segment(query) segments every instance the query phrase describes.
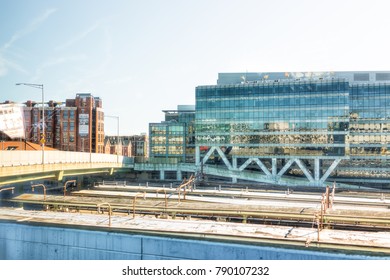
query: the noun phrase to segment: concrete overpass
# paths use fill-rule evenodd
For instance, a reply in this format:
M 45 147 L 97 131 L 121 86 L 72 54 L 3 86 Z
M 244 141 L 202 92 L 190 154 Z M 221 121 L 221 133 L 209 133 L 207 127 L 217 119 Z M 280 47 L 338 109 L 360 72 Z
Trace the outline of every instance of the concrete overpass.
M 42 164 L 42 151 L 0 151 L 0 186 L 3 185 L 28 181 L 46 179 L 61 181 L 63 177 L 102 173 L 111 174 L 118 171 L 126 172 L 139 171 L 157 171 L 161 180 L 165 180 L 165 174 L 167 171 L 176 172 L 176 180 L 181 181 L 183 172 L 198 174 L 202 170 L 203 174 L 228 178 L 231 178 L 233 182 L 237 182 L 237 179 L 250 181 L 288 186 L 313 186 L 312 182 L 304 177 L 274 176 L 269 172 L 265 172 L 246 170 L 242 168 L 228 168 L 223 165 L 210 165 L 204 164 L 203 167 L 190 163 L 181 163 L 169 160 L 163 161 L 155 161 L 155 159 L 146 159 L 141 162 L 135 162 L 134 158 L 114 155 L 78 152 L 56 151 L 45 151 L 44 164 Z M 329 185 L 333 183 L 324 181 L 320 186 Z
M 45 155 L 44 164 L 42 164 L 42 151 L 0 151 L 0 185 L 16 183 L 27 181 L 45 179 L 49 179 L 61 181 L 63 177 L 103 173 L 113 174 L 113 172 L 122 169 L 130 169 L 134 168 L 134 163 L 133 158 L 113 155 L 76 152 L 54 151 L 45 151 Z

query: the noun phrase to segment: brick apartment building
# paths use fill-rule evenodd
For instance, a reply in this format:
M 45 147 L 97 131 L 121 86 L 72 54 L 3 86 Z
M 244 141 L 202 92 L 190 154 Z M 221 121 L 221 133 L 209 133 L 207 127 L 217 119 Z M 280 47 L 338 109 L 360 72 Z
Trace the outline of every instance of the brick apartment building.
M 59 150 L 88 152 L 99 153 L 104 153 L 104 113 L 101 99 L 93 96 L 89 93 L 81 93 L 76 95 L 76 99 L 68 99 L 64 102 L 50 101 L 46 103 L 44 108 L 45 114 L 45 135 L 42 134 L 42 107 L 40 102 L 29 101 L 25 102 L 23 109 L 25 129 L 25 139 L 30 142 L 40 144 L 43 136 L 45 140 L 45 146 L 54 148 Z M 7 101 L 1 104 L 8 104 L 13 102 Z
M 106 136 L 104 144 L 105 153 L 112 154 L 117 154 L 130 157 L 148 157 L 148 138 L 145 133 L 143 135 L 119 136 L 119 145 L 117 136 Z

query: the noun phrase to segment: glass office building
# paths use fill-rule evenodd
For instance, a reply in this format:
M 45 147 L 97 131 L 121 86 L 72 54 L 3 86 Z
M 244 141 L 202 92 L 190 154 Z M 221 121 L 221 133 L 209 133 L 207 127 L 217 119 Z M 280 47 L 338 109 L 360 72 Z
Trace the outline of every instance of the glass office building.
M 389 150 L 390 138 L 390 72 L 332 72 L 310 73 L 220 73 L 217 85 L 196 87 L 196 119 L 195 123 L 197 163 L 217 163 L 216 158 L 222 158 L 221 165 L 225 164 L 231 170 L 242 170 L 253 167 L 263 171 L 277 181 L 279 176 L 306 176 L 313 185 L 320 185 L 326 180 L 335 180 L 343 182 L 375 183 L 388 184 L 390 177 L 390 154 Z
M 282 82 L 275 84 L 249 84 L 229 86 L 205 87 L 198 87 L 196 97 L 197 103 L 196 140 L 198 145 L 207 146 L 215 145 L 232 147 L 231 154 L 245 156 L 267 156 L 314 155 L 345 156 L 345 138 L 349 120 L 348 83 L 341 80 L 331 80 L 333 81 L 309 82 Z
M 193 105 L 179 105 L 177 110 L 164 110 L 165 116 L 165 121 L 158 123 L 149 123 L 149 130 L 150 139 L 149 146 L 149 153 L 151 158 L 176 159 L 180 162 L 194 162 L 195 146 L 194 124 L 195 120 L 195 109 Z

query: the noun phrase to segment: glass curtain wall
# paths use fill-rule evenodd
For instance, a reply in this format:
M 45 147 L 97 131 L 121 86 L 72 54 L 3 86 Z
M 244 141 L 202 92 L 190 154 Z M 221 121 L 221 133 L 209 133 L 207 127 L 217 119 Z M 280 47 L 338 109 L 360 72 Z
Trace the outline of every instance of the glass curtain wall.
M 390 84 L 375 84 L 356 84 L 351 86 L 350 91 L 350 120 L 349 143 L 351 159 L 346 162 L 341 162 L 340 167 L 336 175 L 346 177 L 390 178 Z
M 301 81 L 297 82 L 287 81 L 264 83 L 252 83 L 216 86 L 200 86 L 196 88 L 196 142 L 205 153 L 209 146 L 230 147 L 232 154 L 240 157 L 263 156 L 329 156 L 336 157 L 345 156 L 347 152 L 345 140 L 348 133 L 349 121 L 349 90 L 348 83 L 344 80 L 320 80 L 316 81 Z
M 155 123 L 150 125 L 150 157 L 177 158 L 184 158 L 185 142 L 185 124 L 175 123 Z

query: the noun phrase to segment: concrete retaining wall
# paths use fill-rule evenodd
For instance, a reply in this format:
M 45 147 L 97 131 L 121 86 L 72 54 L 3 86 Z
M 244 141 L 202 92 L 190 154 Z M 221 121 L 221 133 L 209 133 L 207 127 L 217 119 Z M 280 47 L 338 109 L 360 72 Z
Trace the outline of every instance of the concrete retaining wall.
M 5 222 L 0 224 L 0 259 L 17 260 L 130 260 L 153 259 L 159 260 L 164 259 L 199 259 L 203 260 L 214 259 L 253 259 L 279 260 L 322 259 L 369 259 L 373 257 L 353 255 L 290 249 L 213 242 L 194 240 L 141 235 L 76 229 L 51 227 L 45 227 Z

